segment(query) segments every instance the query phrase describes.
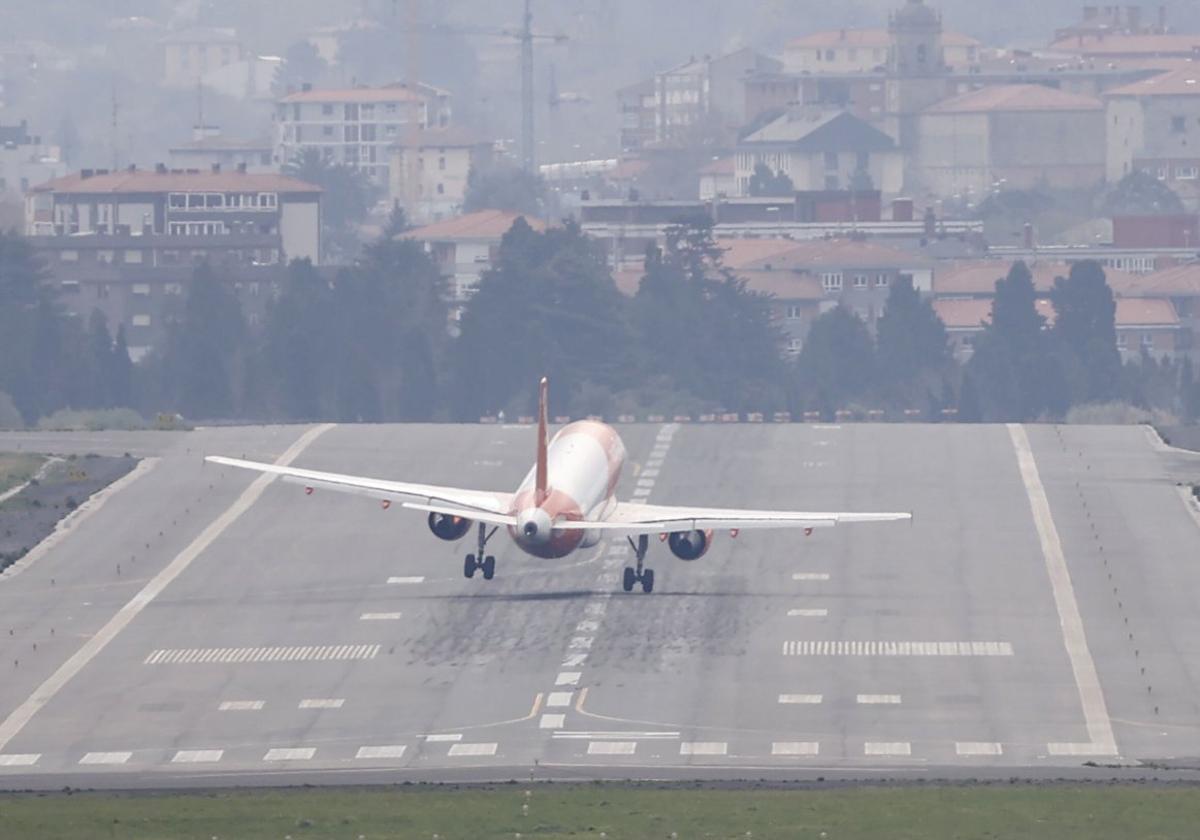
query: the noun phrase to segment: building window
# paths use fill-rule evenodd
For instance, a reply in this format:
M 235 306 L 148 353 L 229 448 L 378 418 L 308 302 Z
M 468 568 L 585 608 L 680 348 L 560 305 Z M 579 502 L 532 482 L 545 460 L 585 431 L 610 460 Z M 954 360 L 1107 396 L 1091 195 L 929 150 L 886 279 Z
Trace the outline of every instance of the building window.
M 885 288 L 889 286 L 889 279 L 888 275 L 884 274 L 879 274 L 876 278 L 875 284 L 877 288 Z
M 1183 116 L 1171 116 L 1171 133 L 1186 133 L 1186 118 Z
M 864 289 L 868 287 L 868 279 L 867 275 L 861 274 L 854 275 L 854 287 L 857 288 Z
M 1154 344 L 1153 335 L 1152 333 L 1146 332 L 1141 335 L 1141 341 L 1140 341 L 1142 348 L 1148 349 L 1153 349 Z
M 1196 180 L 1200 175 L 1200 169 L 1196 165 L 1176 167 L 1176 178 L 1182 180 Z
M 839 272 L 833 273 L 823 273 L 821 276 L 823 289 L 828 292 L 841 291 L 843 284 L 843 275 Z
M 446 170 L 446 159 L 444 156 L 440 156 L 438 166 L 439 170 Z
M 187 196 L 183 193 L 170 193 L 168 199 L 168 206 L 171 208 L 185 208 L 187 205 Z
M 1117 332 L 1117 346 L 1119 350 L 1125 350 L 1127 346 L 1127 335 L 1123 332 Z
M 824 152 L 824 164 L 826 170 L 838 170 L 838 152 Z
M 444 195 L 444 186 L 442 183 L 438 183 L 436 189 L 438 195 Z
M 323 116 L 332 116 L 334 108 L 332 104 L 326 104 L 321 105 L 321 111 Z
M 150 285 L 147 283 L 135 283 L 131 285 L 131 293 L 134 295 L 146 296 L 150 295 Z
M 273 208 L 277 206 L 278 200 L 277 194 L 273 193 L 261 193 L 259 196 L 259 206 L 266 208 Z
M 786 308 L 786 318 L 789 320 L 798 320 L 801 316 L 801 307 L 797 305 L 788 305 Z
M 802 343 L 800 338 L 790 338 L 787 343 L 787 352 L 791 354 L 796 354 L 800 352 L 802 348 Z
M 322 133 L 324 137 L 334 137 L 334 129 L 332 125 L 323 126 Z
M 835 50 L 826 50 L 825 55 L 825 60 L 830 61 L 835 61 Z
M 151 316 L 147 314 L 137 314 L 132 317 L 132 325 L 136 327 L 149 327 L 151 324 Z
M 78 262 L 79 256 L 77 251 L 73 250 L 62 250 L 59 254 L 59 258 L 61 262 Z
M 1158 180 L 1167 180 L 1169 176 L 1169 167 L 1165 166 L 1158 166 L 1156 175 Z

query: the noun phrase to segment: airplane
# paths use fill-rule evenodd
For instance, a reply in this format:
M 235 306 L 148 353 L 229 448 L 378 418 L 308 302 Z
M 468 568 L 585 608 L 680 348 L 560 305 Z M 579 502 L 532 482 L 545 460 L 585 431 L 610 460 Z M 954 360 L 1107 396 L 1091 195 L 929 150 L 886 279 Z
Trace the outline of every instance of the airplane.
M 636 556 L 636 565 L 624 568 L 623 590 L 630 593 L 638 583 L 645 594 L 654 591 L 654 570 L 644 565 L 650 534 L 658 534 L 678 559 L 695 562 L 707 553 L 717 529 L 729 529 L 734 537 L 741 529 L 800 528 L 808 535 L 815 529 L 839 524 L 912 520 L 912 513 L 813 512 L 729 509 L 655 505 L 617 501 L 615 493 L 627 452 L 615 428 L 591 419 L 569 423 L 548 439 L 548 380 L 540 380 L 536 462 L 514 494 L 419 484 L 295 468 L 219 456 L 206 456 L 207 462 L 281 476 L 284 481 L 302 484 L 310 496 L 316 487 L 379 499 L 385 509 L 398 499 L 402 507 L 426 513 L 430 531 L 441 540 L 456 541 L 466 536 L 473 524 L 477 527 L 477 550 L 465 556 L 464 576 L 471 579 L 478 570 L 486 581 L 495 575 L 495 556 L 485 554 L 488 541 L 504 526 L 519 549 L 537 558 L 560 559 L 581 548 L 593 547 L 607 534 L 624 534 Z

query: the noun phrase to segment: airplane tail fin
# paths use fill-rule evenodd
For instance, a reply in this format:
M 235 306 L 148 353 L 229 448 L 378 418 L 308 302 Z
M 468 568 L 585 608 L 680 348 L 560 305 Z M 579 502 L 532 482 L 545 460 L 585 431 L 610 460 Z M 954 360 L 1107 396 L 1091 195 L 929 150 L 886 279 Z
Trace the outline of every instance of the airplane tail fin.
M 540 380 L 539 397 L 537 453 L 536 468 L 536 488 L 537 500 L 539 504 L 545 499 L 548 489 L 548 474 L 547 459 L 548 437 L 548 380 L 545 376 Z

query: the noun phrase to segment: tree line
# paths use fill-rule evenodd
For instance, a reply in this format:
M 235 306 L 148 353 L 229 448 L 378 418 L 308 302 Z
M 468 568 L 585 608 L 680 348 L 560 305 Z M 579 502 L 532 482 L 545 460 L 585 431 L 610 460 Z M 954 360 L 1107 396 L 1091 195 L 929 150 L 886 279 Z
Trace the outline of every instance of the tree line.
M 553 414 L 582 415 L 814 412 L 827 418 L 839 411 L 911 413 L 925 419 L 1008 421 L 1062 418 L 1076 405 L 1121 401 L 1194 419 L 1200 408 L 1200 389 L 1190 364 L 1144 358 L 1123 366 L 1116 345 L 1113 297 L 1098 263 L 1080 262 L 1051 291 L 1052 325 L 1038 312 L 1031 272 L 1019 262 L 997 283 L 993 314 L 966 365 L 954 363 L 942 321 L 909 281 L 894 283 L 874 334 L 851 309 L 837 305 L 813 321 L 798 356 L 783 356 L 784 336 L 771 314 L 771 302 L 725 266 L 707 219 L 671 226 L 662 245 L 647 251 L 643 278 L 632 297 L 619 291 L 601 247 L 571 222 L 538 233 L 520 219 L 504 237 L 478 288 L 466 301 L 451 301 L 437 268 L 418 242 L 388 236 L 366 247 L 354 263 L 329 272 L 295 260 L 260 325 L 248 323 L 234 289 L 215 266 L 199 265 L 163 346 L 137 365 L 130 364 L 123 329 L 111 334 L 99 312 L 84 321 L 65 315 L 25 240 L 0 234 L 0 393 L 0 424 L 6 397 L 27 424 L 62 408 L 135 407 L 145 416 L 175 411 L 187 418 L 238 421 L 388 421 L 475 420 L 487 414 L 531 414 L 538 378 L 551 376 Z

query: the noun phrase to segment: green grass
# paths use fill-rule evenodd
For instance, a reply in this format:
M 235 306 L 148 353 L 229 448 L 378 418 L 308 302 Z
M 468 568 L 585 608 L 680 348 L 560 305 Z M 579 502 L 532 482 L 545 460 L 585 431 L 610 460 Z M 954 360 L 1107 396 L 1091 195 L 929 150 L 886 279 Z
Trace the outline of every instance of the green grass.
M 29 480 L 45 460 L 44 457 L 30 454 L 0 453 L 0 493 Z
M 184 795 L 150 794 L 0 795 L 0 837 L 57 840 L 121 838 L 256 840 L 260 838 L 403 838 L 485 840 L 492 838 L 599 838 L 602 832 L 613 840 L 680 838 L 756 838 L 760 840 L 848 840 L 952 838 L 956 840 L 1051 840 L 1162 840 L 1200 837 L 1200 788 L 1189 786 L 1131 785 L 1032 785 L 865 787 L 815 790 L 676 788 L 652 785 L 514 785 L 467 789 L 454 787 L 267 791 Z

